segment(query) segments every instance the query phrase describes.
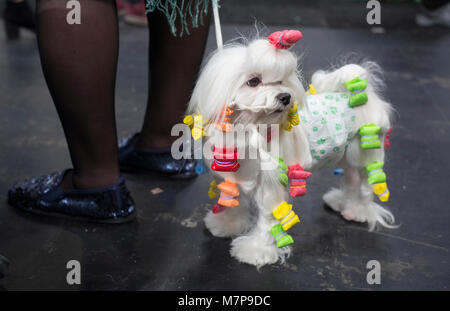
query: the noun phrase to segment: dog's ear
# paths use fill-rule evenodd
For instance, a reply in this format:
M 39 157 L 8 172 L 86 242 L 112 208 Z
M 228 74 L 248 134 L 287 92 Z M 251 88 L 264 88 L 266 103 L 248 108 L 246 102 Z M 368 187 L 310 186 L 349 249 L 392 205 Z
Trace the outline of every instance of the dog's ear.
M 206 122 L 216 122 L 224 108 L 232 104 L 236 91 L 242 84 L 244 75 L 241 71 L 245 53 L 245 48 L 241 46 L 229 46 L 217 51 L 209 58 L 198 79 L 191 98 L 188 109 L 188 113 L 192 113 L 197 112 L 201 114 Z

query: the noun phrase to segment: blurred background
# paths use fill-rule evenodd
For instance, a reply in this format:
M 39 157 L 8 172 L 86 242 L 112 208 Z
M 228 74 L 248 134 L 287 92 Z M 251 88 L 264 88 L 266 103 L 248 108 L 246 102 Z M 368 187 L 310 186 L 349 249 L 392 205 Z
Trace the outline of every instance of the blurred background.
M 313 174 L 307 197 L 294 199 L 301 212 L 302 224 L 296 227 L 294 252 L 287 263 L 263 268 L 259 273 L 254 267 L 237 263 L 229 254 L 229 240 L 213 238 L 204 228 L 202 217 L 214 203 L 206 197 L 210 178 L 206 173 L 193 181 L 171 181 L 156 174 L 150 176 L 124 175 L 139 209 L 137 222 L 115 227 L 36 218 L 18 213 L 6 204 L 7 189 L 13 181 L 44 174 L 71 166 L 63 132 L 43 77 L 34 32 L 33 1 L 16 0 L 14 9 L 5 1 L 0 1 L 0 12 L 4 12 L 0 32 L 0 253 L 10 261 L 9 269 L 0 281 L 0 289 L 54 289 L 243 290 L 448 290 L 450 286 L 448 258 L 450 242 L 448 177 L 450 173 L 450 105 L 449 101 L 450 79 L 450 11 L 447 1 L 381 1 L 381 24 L 372 26 L 367 23 L 367 1 L 344 0 L 314 1 L 288 0 L 221 0 L 220 13 L 225 42 L 239 36 L 254 36 L 257 27 L 263 36 L 285 28 L 301 29 L 304 38 L 293 49 L 303 56 L 301 66 L 305 87 L 314 71 L 329 68 L 345 59 L 355 61 L 366 59 L 377 61 L 385 71 L 385 97 L 397 109 L 385 167 L 390 181 L 391 199 L 388 205 L 401 227 L 395 230 L 381 229 L 370 234 L 364 225 L 347 222 L 324 207 L 321 196 L 340 181 L 331 168 Z M 147 59 L 148 35 L 143 1 L 117 1 L 120 15 L 120 51 L 116 90 L 116 112 L 119 138 L 140 129 L 147 98 Z M 80 260 L 83 268 L 82 286 L 69 286 L 66 282 L 66 262 L 72 259 Z M 366 262 L 373 259 L 380 260 L 382 268 L 382 284 L 374 287 L 366 283 Z M 205 57 L 216 48 L 214 30 L 211 25 Z M 163 191 L 155 195 L 150 191 L 157 188 Z
M 222 0 L 220 15 L 223 23 L 236 24 L 248 24 L 255 20 L 262 22 L 267 25 L 278 24 L 302 26 L 342 28 L 355 27 L 368 27 L 365 17 L 367 12 L 365 0 L 337 0 L 333 1 L 327 0 L 280 0 L 276 1 L 266 0 Z M 418 14 L 426 15 L 434 10 L 428 10 L 426 4 L 430 8 L 442 6 L 446 1 L 438 0 L 381 0 L 382 8 L 382 27 L 406 28 L 425 25 L 416 21 Z M 143 0 L 118 0 L 117 4 L 124 21 L 132 25 L 145 25 L 147 21 L 144 17 L 145 11 L 142 7 Z M 6 4 L 9 0 L 0 2 L 0 10 L 4 11 Z M 34 10 L 35 0 L 26 0 Z M 20 2 L 25 0 L 11 0 Z

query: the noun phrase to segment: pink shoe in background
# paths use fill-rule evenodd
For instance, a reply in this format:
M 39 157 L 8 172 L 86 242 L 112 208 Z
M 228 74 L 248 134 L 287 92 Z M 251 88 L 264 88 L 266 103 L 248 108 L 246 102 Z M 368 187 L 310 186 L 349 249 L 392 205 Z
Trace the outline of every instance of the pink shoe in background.
M 146 11 L 145 6 L 145 0 L 142 0 L 137 3 L 128 5 L 127 12 L 124 18 L 125 22 L 132 25 L 141 26 L 147 26 L 148 24 L 147 17 L 145 11 Z
M 127 12 L 130 5 L 130 4 L 123 0 L 116 0 L 117 11 L 119 16 L 124 16 Z

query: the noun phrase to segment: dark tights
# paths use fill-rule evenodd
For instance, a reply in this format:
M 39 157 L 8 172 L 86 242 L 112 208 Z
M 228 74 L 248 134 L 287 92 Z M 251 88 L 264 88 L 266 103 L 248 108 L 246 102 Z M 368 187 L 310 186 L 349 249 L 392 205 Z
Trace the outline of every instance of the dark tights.
M 69 25 L 66 20 L 67 12 L 66 1 L 56 0 L 37 0 L 37 10 L 38 40 L 43 71 L 65 133 L 74 170 L 65 179 L 63 188 L 94 188 L 113 184 L 119 176 L 114 100 L 115 82 L 118 53 L 118 27 L 115 0 L 79 0 L 81 7 L 81 24 Z M 209 16 L 205 26 L 192 30 L 191 35 L 176 39 L 170 33 L 166 17 L 158 12 L 149 14 L 150 41 L 149 58 L 150 76 L 148 106 L 138 145 L 143 148 L 168 148 L 173 140 L 170 134 L 171 127 L 181 120 L 200 66 L 208 33 Z

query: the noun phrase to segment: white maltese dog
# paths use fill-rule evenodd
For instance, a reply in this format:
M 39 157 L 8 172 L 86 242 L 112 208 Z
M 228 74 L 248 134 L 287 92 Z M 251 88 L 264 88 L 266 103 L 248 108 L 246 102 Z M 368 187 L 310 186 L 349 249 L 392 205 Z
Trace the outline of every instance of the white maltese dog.
M 371 231 L 378 223 L 386 227 L 393 227 L 394 217 L 389 211 L 372 201 L 375 193 L 382 202 L 387 201 L 389 194 L 383 169 L 384 150 L 389 144 L 391 106 L 377 95 L 381 82 L 378 76 L 379 68 L 374 62 L 367 62 L 361 65 L 349 64 L 333 71 L 319 71 L 314 73 L 308 92 L 303 88 L 297 67 L 297 57 L 288 49 L 303 36 L 298 30 L 286 30 L 271 34 L 267 39 L 258 39 L 246 44 L 230 44 L 216 51 L 209 59 L 198 80 L 191 99 L 185 123 L 191 127 L 194 140 L 204 136 L 204 156 L 218 180 L 211 183 L 210 197 L 219 196 L 219 201 L 205 218 L 205 225 L 213 235 L 219 237 L 234 237 L 231 246 L 231 255 L 238 260 L 259 267 L 285 260 L 289 253 L 293 238 L 286 231 L 300 220 L 288 200 L 290 196 L 305 195 L 307 179 L 312 171 L 328 166 L 337 165 L 345 170 L 340 189 L 332 189 L 323 196 L 325 203 L 349 221 L 367 222 Z

